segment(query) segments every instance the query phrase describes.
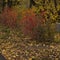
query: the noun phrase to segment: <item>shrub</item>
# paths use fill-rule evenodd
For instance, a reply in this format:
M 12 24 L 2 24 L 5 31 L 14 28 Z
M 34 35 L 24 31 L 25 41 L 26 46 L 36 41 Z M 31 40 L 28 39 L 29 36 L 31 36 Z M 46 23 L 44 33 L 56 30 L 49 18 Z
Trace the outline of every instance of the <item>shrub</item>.
M 22 32 L 26 35 L 27 35 L 33 38 L 34 39 L 36 39 L 43 40 L 44 34 L 45 21 L 45 18 L 42 16 L 43 14 L 36 15 L 36 13 L 30 9 L 31 10 L 28 10 L 22 13 L 22 15 L 23 15 L 21 20 L 20 23 L 22 28 Z
M 23 12 L 22 15 L 23 15 L 21 20 L 20 23 L 22 27 L 22 32 L 23 30 L 24 34 L 28 34 L 28 36 L 31 32 L 32 34 L 32 31 L 36 25 L 37 20 L 35 15 L 36 14 L 32 12 L 28 10 L 28 11 Z
M 14 10 L 10 8 L 8 8 L 4 9 L 4 10 L 0 15 L 0 23 L 2 23 L 2 24 L 7 26 L 11 28 L 15 27 L 16 25 L 17 18 L 17 14 Z

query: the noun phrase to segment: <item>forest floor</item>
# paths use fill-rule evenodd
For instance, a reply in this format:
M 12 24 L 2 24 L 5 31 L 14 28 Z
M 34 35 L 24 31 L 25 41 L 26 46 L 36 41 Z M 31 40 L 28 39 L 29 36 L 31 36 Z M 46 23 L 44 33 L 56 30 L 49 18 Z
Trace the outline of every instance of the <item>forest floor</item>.
M 36 42 L 36 40 L 32 40 L 26 37 L 23 37 L 23 34 L 21 37 L 20 34 L 22 32 L 18 32 L 16 31 L 10 30 L 4 27 L 2 28 L 0 25 L 0 53 L 1 51 L 2 55 L 4 55 L 4 57 L 8 60 L 60 60 L 60 43 L 51 42 L 53 43 L 45 42 Z

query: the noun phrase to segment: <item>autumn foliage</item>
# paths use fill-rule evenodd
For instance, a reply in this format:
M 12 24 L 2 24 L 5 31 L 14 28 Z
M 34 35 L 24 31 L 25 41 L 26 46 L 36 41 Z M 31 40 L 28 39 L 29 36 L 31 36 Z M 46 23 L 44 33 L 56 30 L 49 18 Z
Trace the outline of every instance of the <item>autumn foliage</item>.
M 10 8 L 8 8 L 4 9 L 4 10 L 0 15 L 0 23 L 2 23 L 2 24 L 11 28 L 15 27 L 16 25 L 17 18 L 17 14 L 14 10 Z
M 32 8 L 27 8 L 27 4 L 26 6 L 27 2 L 26 4 L 27 1 L 23 0 L 24 1 L 19 1 L 22 3 L 18 6 L 19 5 L 13 6 L 11 7 L 13 8 L 9 8 L 6 6 L 2 12 L 1 14 L 0 12 L 0 24 L 4 25 L 5 26 L 9 26 L 7 27 L 12 28 L 19 27 L 17 29 L 22 32 L 25 36 L 28 36 L 32 38 L 33 39 L 34 39 L 38 40 L 36 39 L 41 40 L 53 40 L 55 32 L 55 26 L 56 22 L 59 22 L 59 19 L 60 15 L 59 17 L 60 13 L 59 15 L 60 8 L 60 4 L 57 2 L 58 4 L 55 6 L 55 2 L 57 1 L 54 1 L 53 0 L 50 2 L 49 0 L 44 2 L 42 1 L 44 0 L 41 0 L 35 1 L 37 5 L 33 5 Z
M 44 19 L 42 15 L 44 14 L 40 13 L 38 16 L 33 10 L 30 9 L 30 10 L 25 11 L 21 14 L 23 15 L 21 20 L 20 23 L 22 27 L 22 31 L 25 35 L 29 35 L 31 37 L 36 39 L 36 37 L 37 39 L 39 35 L 42 35 L 40 34 L 41 28 L 41 27 L 44 28 L 45 22 L 45 17 Z
M 25 36 L 28 36 L 32 38 L 32 39 L 41 40 L 39 41 L 44 40 L 50 40 L 52 36 L 52 32 L 53 33 L 51 30 L 51 21 L 48 19 L 46 19 L 46 12 L 48 11 L 43 10 L 39 11 L 38 15 L 33 9 L 28 9 L 24 11 L 21 12 L 19 16 L 20 17 L 22 18 L 18 19 L 18 14 L 15 10 L 8 8 L 4 10 L 0 15 L 0 23 L 11 28 L 19 27 L 18 30 L 20 28 L 22 32 Z

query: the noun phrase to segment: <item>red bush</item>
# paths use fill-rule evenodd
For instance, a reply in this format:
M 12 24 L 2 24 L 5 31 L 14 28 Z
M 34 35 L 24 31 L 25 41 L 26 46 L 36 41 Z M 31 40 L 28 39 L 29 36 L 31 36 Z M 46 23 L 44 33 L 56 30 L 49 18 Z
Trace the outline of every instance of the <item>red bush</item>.
M 41 17 L 43 16 L 41 15 L 36 16 L 36 13 L 32 12 L 34 11 L 29 10 L 27 11 L 25 11 L 20 22 L 22 28 L 22 32 L 26 35 L 28 35 L 32 37 L 33 38 L 37 37 L 38 35 L 38 29 L 41 29 L 37 27 L 39 26 L 43 26 L 45 22 L 45 18 Z M 39 32 L 39 34 L 40 34 L 40 33 Z
M 5 9 L 4 10 L 0 15 L 0 23 L 1 23 L 9 27 L 15 27 L 16 25 L 17 18 L 17 14 L 13 9 L 7 8 Z

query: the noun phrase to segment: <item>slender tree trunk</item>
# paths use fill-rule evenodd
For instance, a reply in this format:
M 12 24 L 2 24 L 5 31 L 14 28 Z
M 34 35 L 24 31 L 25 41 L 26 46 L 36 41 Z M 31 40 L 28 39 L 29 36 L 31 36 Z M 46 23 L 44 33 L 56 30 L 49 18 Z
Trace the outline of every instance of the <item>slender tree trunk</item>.
M 6 6 L 5 0 L 2 0 L 2 10 L 4 10 L 5 4 Z
M 57 0 L 54 0 L 55 9 L 57 10 Z
M 34 0 L 30 0 L 30 8 L 33 6 L 37 5 L 36 4 Z
M 45 5 L 45 0 L 41 0 L 43 1 L 43 8 Z
M 10 9 L 12 6 L 12 0 L 8 0 L 7 4 Z
M 17 5 L 17 0 L 15 0 L 14 5 L 14 6 Z

